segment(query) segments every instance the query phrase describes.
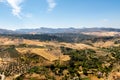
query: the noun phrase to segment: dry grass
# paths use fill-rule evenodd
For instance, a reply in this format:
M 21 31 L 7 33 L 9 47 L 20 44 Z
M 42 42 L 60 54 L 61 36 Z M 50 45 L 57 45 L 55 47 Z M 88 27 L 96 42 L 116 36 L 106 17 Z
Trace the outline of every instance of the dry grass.
M 102 41 L 94 43 L 94 47 L 109 47 L 115 45 L 113 41 L 109 41 L 103 42 Z
M 112 36 L 119 35 L 120 33 L 120 32 L 111 32 L 103 31 L 99 31 L 97 32 L 82 32 L 83 34 L 88 35 L 89 35 L 102 36 Z
M 16 48 L 16 50 L 22 54 L 26 53 L 27 52 L 35 53 L 36 54 L 41 56 L 50 61 L 58 60 L 59 58 L 59 56 L 56 56 L 51 53 L 47 51 L 47 49 L 33 48 Z M 62 61 L 66 61 L 70 60 L 70 57 L 67 55 L 61 55 L 60 57 Z
M 34 53 L 41 56 L 50 61 L 53 61 L 59 59 L 57 57 L 47 52 L 46 49 L 34 48 L 16 48 L 17 51 L 21 53 L 24 53 L 29 52 Z
M 91 75 L 90 80 L 105 80 L 102 78 L 97 78 L 96 76 L 92 76 Z
M 89 48 L 90 49 L 94 49 L 94 47 L 81 43 L 59 43 L 62 45 L 66 47 L 67 47 L 80 50 L 81 49 L 85 49 Z

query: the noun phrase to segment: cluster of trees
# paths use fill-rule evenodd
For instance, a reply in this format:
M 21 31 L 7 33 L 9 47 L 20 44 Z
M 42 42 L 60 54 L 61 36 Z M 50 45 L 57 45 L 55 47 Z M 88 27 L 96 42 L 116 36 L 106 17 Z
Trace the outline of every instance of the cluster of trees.
M 71 59 L 69 62 L 68 66 L 69 65 L 68 71 L 70 67 L 71 68 L 70 70 L 72 71 L 69 71 L 75 73 L 73 74 L 79 73 L 75 71 L 80 71 L 79 68 L 81 65 L 84 76 L 85 75 L 91 74 L 95 74 L 95 75 L 99 72 L 103 75 L 104 73 L 104 76 L 107 76 L 110 71 L 111 73 L 111 71 L 113 67 L 113 65 L 110 61 L 110 60 L 108 61 L 107 59 L 109 58 L 106 56 L 101 56 L 97 57 L 99 56 L 95 53 L 97 52 L 91 49 L 79 50 L 78 50 L 65 47 L 61 47 L 62 52 L 66 55 L 70 55 Z M 111 63 L 110 64 L 109 66 L 104 65 L 107 63 Z
M 65 55 L 70 55 L 71 59 L 69 62 L 71 63 L 69 63 L 72 67 L 74 64 L 75 68 L 77 65 L 77 67 L 81 66 L 85 69 L 89 70 L 90 69 L 94 69 L 92 68 L 97 69 L 98 67 L 102 67 L 100 66 L 102 63 L 98 58 L 95 53 L 97 53 L 95 51 L 91 49 L 79 50 L 69 48 L 63 47 L 61 47 L 62 51 Z
M 119 60 L 120 62 L 120 46 L 115 46 L 107 48 L 102 48 L 102 50 L 108 53 L 110 54 L 108 55 L 111 55 L 114 59 L 114 60 L 118 62 Z M 112 59 L 111 61 L 113 61 Z

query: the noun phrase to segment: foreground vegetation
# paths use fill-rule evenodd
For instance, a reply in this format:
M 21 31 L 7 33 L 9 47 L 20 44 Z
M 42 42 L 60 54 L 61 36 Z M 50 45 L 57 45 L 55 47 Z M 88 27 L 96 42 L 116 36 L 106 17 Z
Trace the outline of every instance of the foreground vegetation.
M 117 37 L 102 37 L 100 38 L 96 37 L 96 38 L 92 36 L 93 37 L 83 36 L 84 37 L 77 35 L 76 39 L 74 36 L 76 34 L 69 34 L 71 35 L 65 38 L 68 34 L 65 35 L 57 34 L 57 37 L 53 36 L 51 40 L 50 38 L 54 35 L 46 35 L 50 37 L 44 38 L 47 36 L 41 37 L 43 38 L 40 37 L 41 35 L 15 35 L 12 37 L 9 35 L 5 35 L 14 40 L 18 36 L 21 42 L 15 45 L 16 44 L 10 45 L 0 45 L 0 56 L 1 62 L 0 69 L 0 73 L 4 73 L 7 79 L 11 80 L 58 80 L 95 80 L 90 78 L 94 76 L 96 77 L 96 80 L 98 79 L 109 80 L 111 73 L 120 71 L 120 51 L 119 38 Z M 42 45 L 33 44 L 29 45 L 31 44 L 22 43 L 24 42 L 23 38 L 34 39 L 36 40 L 37 39 L 38 41 L 43 39 L 43 42 L 45 38 L 45 41 L 54 41 L 55 39 L 54 45 L 48 43 L 41 46 Z M 85 44 L 91 46 L 92 48 L 87 47 L 82 49 L 76 48 L 69 46 L 64 45 L 66 44 L 57 44 L 60 42 L 73 42 L 71 43 L 65 43 L 75 45 L 74 42 L 76 42 L 76 44 L 80 41 Z M 94 43 L 100 42 L 101 40 L 103 43 L 107 41 L 113 41 L 114 45 L 108 47 L 98 46 L 94 46 Z M 50 60 L 48 56 L 47 58 L 41 55 L 43 53 L 47 56 L 46 54 L 57 56 L 58 57 L 51 61 Z M 71 58 L 68 60 L 63 60 L 61 56 L 63 55 L 67 55 Z M 21 49 L 26 49 L 26 51 L 25 52 L 19 51 L 19 50 L 23 50 Z M 37 49 L 41 49 L 41 51 L 37 52 Z M 43 52 L 41 52 L 45 50 L 48 53 Z M 34 49 L 34 52 L 32 52 L 32 49 Z M 119 80 L 119 77 L 116 77 L 116 79 L 118 78 Z M 39 36 L 40 38 L 39 40 L 38 40 Z M 58 41 L 55 40 L 58 39 Z M 3 43 L 4 42 L 0 43 L 3 44 Z M 12 79 L 9 78 L 13 77 L 12 78 Z M 18 50 L 19 47 L 20 49 Z
M 108 76 L 111 71 L 118 71 L 119 69 L 119 68 L 115 70 L 116 66 L 119 66 L 120 62 L 120 46 L 114 47 L 104 48 L 99 48 L 99 50 L 103 51 L 107 54 L 106 55 L 98 57 L 97 51 L 96 51 L 92 49 L 88 49 L 80 50 L 74 49 L 67 47 L 62 46 L 60 47 L 61 51 L 64 55 L 69 55 L 71 59 L 68 61 L 61 61 L 60 57 L 58 60 L 57 60 L 53 62 L 49 63 L 49 61 L 39 55 L 38 55 L 34 53 L 28 52 L 24 54 L 19 54 L 21 53 L 17 52 L 15 48 L 18 47 L 29 47 L 31 46 L 19 45 L 21 46 L 17 46 L 11 45 L 13 46 L 1 46 L 1 53 L 6 53 L 7 51 L 9 52 L 9 56 L 7 55 L 2 57 L 10 57 L 14 59 L 15 60 L 11 61 L 7 64 L 5 64 L 1 67 L 0 72 L 4 72 L 6 77 L 17 75 L 15 74 L 19 74 L 19 76 L 14 78 L 16 79 L 14 80 L 22 80 L 26 79 L 33 80 L 44 80 L 42 79 L 49 80 L 47 79 L 56 80 L 90 80 L 90 75 L 93 75 L 98 77 L 99 78 L 103 78 L 107 79 Z M 11 55 L 10 55 L 11 53 L 15 53 Z M 44 47 L 40 47 L 38 48 L 42 48 Z M 35 49 L 37 46 L 35 47 L 34 45 Z M 47 64 L 42 64 L 45 63 Z M 4 70 L 3 68 L 4 66 Z

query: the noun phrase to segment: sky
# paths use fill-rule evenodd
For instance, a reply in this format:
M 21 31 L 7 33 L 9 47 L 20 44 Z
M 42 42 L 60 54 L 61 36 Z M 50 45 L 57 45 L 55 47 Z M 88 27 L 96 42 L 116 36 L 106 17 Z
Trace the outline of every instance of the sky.
M 0 28 L 5 29 L 9 29 L 13 30 L 18 29 L 22 29 L 26 28 L 31 29 L 43 27 L 52 28 L 67 28 L 71 27 L 76 28 L 86 28 L 97 27 L 116 28 L 120 28 L 120 0 L 0 0 Z

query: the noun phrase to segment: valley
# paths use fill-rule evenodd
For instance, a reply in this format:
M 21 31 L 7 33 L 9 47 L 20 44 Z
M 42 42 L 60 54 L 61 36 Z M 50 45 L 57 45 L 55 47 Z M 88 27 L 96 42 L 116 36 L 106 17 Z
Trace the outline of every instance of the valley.
M 119 75 L 120 73 L 120 68 L 119 70 L 120 64 L 120 37 L 115 35 L 114 36 L 108 35 L 108 36 L 101 34 L 101 37 L 96 34 L 93 35 L 86 32 L 87 35 L 84 35 L 85 31 L 83 34 L 75 33 L 66 33 L 46 34 L 17 34 L 1 34 L 0 37 L 0 64 L 1 62 L 0 68 L 0 72 L 5 74 L 4 75 L 6 76 L 6 80 L 115 80 L 120 79 Z M 105 33 L 108 34 L 108 32 Z

